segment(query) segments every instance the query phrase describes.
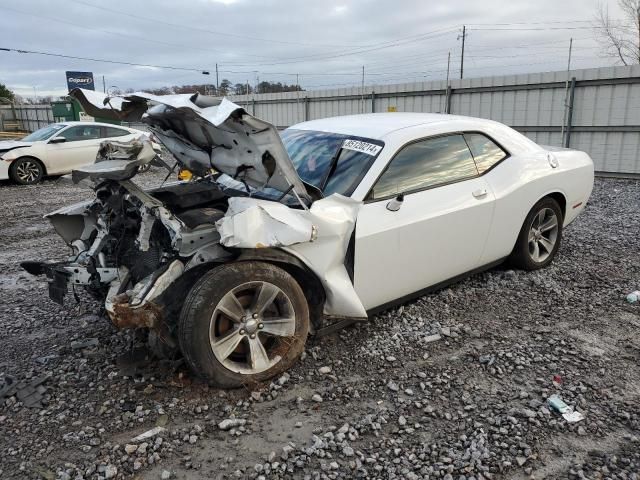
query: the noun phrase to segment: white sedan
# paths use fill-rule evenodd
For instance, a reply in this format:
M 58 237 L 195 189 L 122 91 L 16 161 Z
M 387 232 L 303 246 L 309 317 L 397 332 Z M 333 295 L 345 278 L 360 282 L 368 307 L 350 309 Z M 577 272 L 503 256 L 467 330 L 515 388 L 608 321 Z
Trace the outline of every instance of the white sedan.
M 106 312 L 117 327 L 149 328 L 151 345 L 159 355 L 181 353 L 194 372 L 212 384 L 230 388 L 268 379 L 292 365 L 303 350 L 308 334 L 320 334 L 356 321 L 366 321 L 369 315 L 506 260 L 527 271 L 546 267 L 557 254 L 563 231 L 585 207 L 593 188 L 594 166 L 586 152 L 539 146 L 511 128 L 490 120 L 437 114 L 387 113 L 328 118 L 295 125 L 279 135 L 275 128 L 232 103 L 195 95 L 155 96 L 141 92 L 110 103 L 122 106 L 122 113 L 144 114 L 151 130 L 183 166 L 203 178 L 144 191 L 130 181 L 131 164 L 103 159 L 74 173 L 74 179 L 92 178 L 98 186 L 95 199 L 51 213 L 49 219 L 74 252 L 66 262 L 24 262 L 26 271 L 49 276 L 49 297 L 61 304 L 70 284 L 104 296 Z M 91 115 L 109 115 L 97 92 L 72 91 Z
M 37 183 L 46 176 L 66 174 L 77 168 L 94 163 L 101 142 L 107 139 L 115 139 L 119 141 L 126 142 L 140 137 L 144 132 L 129 128 L 111 124 L 92 122 L 63 122 L 49 125 L 30 134 L 18 141 L 0 141 L 0 180 L 10 179 L 19 184 L 25 185 Z

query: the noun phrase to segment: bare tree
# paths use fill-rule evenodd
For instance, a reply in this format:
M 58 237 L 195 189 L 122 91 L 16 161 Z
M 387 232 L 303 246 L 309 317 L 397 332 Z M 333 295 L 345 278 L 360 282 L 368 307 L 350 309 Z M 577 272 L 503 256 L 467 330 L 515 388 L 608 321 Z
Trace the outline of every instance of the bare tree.
M 601 4 L 596 17 L 596 30 L 598 39 L 603 47 L 605 55 L 616 58 L 625 65 L 636 64 L 640 64 L 640 0 L 618 0 L 618 4 L 623 14 L 622 20 L 617 20 L 610 18 L 608 8 Z

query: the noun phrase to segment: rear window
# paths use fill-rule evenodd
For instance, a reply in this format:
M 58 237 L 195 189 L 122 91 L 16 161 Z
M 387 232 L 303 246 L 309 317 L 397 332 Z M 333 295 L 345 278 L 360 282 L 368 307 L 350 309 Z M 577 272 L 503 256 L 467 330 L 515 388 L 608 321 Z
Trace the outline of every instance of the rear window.
M 508 156 L 509 155 L 494 142 L 483 134 L 477 133 L 464 133 L 465 139 L 470 149 L 480 175 Z
M 124 136 L 131 134 L 126 130 L 125 130 L 118 128 L 110 127 L 106 127 L 106 133 L 105 138 L 110 138 Z

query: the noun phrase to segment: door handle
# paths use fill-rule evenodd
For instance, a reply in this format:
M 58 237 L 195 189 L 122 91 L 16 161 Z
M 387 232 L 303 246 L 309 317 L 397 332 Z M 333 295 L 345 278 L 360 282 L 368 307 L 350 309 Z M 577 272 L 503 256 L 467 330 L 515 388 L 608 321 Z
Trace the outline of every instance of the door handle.
M 486 189 L 480 189 L 473 191 L 472 194 L 475 198 L 480 199 L 481 199 L 488 195 L 486 194 L 488 193 Z

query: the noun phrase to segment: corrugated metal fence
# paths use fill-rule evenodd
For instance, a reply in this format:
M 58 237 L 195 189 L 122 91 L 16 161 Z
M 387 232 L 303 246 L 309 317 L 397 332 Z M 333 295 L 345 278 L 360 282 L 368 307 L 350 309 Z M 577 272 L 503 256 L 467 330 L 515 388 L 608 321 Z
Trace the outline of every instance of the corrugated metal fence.
M 231 96 L 231 100 L 244 106 L 250 112 L 282 128 L 307 120 L 349 114 L 394 111 L 451 113 L 492 119 L 514 127 L 540 144 L 563 146 L 562 136 L 563 124 L 565 129 L 565 146 L 586 151 L 593 157 L 597 171 L 603 172 L 640 174 L 640 65 L 622 67 L 611 67 L 558 72 L 500 76 L 450 81 L 449 88 L 444 81 L 371 86 L 340 89 L 269 94 Z M 568 106 L 565 110 L 565 94 Z
M 231 96 L 231 100 L 243 106 L 250 112 L 282 128 L 307 120 L 349 114 L 393 111 L 450 113 L 493 119 L 514 127 L 540 144 L 567 146 L 588 152 L 595 161 L 597 171 L 613 173 L 640 174 L 640 65 L 621 67 L 613 67 L 557 72 L 499 76 L 450 81 L 448 88 L 444 81 L 399 84 L 284 93 Z M 17 105 L 13 106 L 0 106 L 0 131 L 5 123 L 19 123 L 23 130 L 32 131 L 54 121 L 50 105 Z M 566 95 L 568 108 L 564 108 Z
M 6 131 L 18 130 L 31 132 L 43 127 L 55 121 L 53 115 L 51 105 L 39 105 L 18 104 L 14 105 L 4 105 L 0 106 L 0 130 Z

